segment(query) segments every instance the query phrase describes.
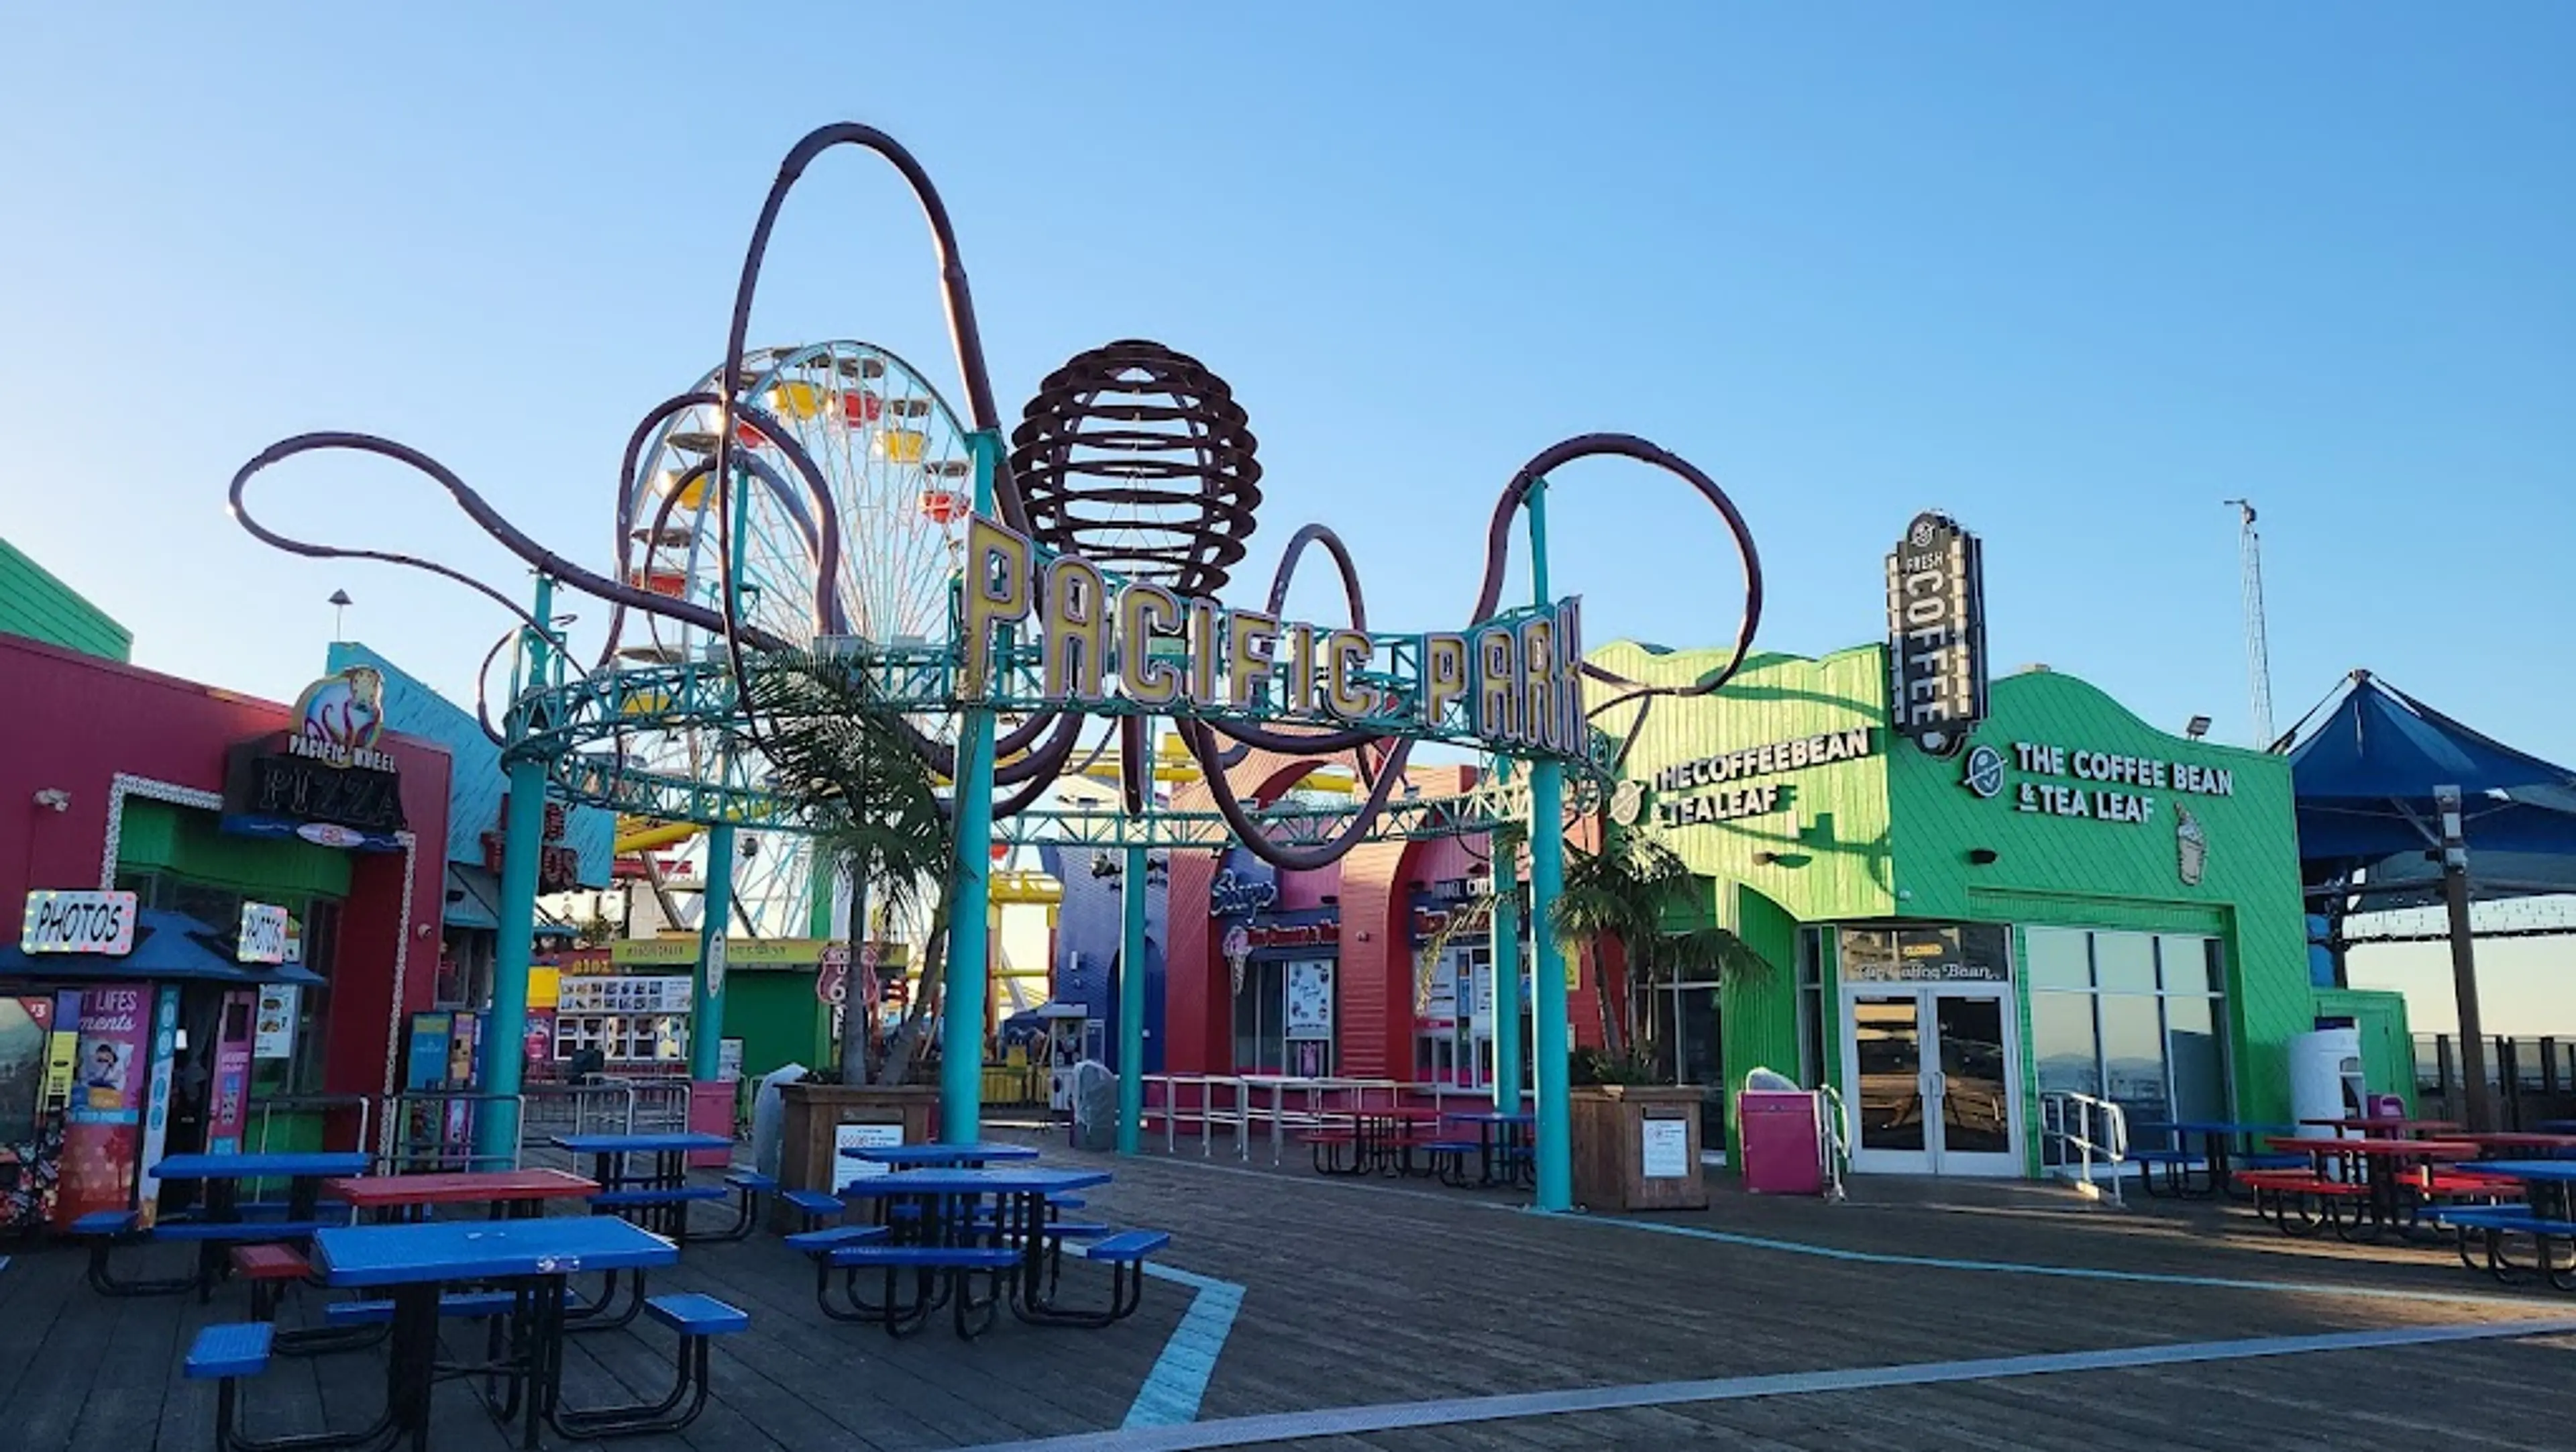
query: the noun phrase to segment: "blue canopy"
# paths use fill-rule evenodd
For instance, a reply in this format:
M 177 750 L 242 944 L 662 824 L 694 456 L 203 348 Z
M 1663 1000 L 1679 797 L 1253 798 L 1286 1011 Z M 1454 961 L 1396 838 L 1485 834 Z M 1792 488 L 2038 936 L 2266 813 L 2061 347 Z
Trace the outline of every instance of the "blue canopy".
M 235 962 L 236 940 L 187 915 L 167 910 L 143 910 L 136 914 L 135 944 L 129 953 L 121 956 L 86 954 L 28 954 L 15 944 L 0 944 L 0 977 L 32 977 L 54 980 L 126 981 L 201 981 L 242 988 L 274 983 L 319 986 L 326 980 L 299 965 Z
M 2438 871 L 2422 858 L 2440 839 L 2434 787 L 2455 785 L 2462 792 L 2464 837 L 2472 851 L 2472 880 L 2488 897 L 2563 890 L 2576 882 L 2576 773 L 2504 745 L 2357 670 L 2330 713 L 2290 749 L 2304 875 L 2311 884 L 2348 880 L 2355 869 L 2367 869 L 2374 882 L 2423 882 L 2425 901 L 2438 897 Z

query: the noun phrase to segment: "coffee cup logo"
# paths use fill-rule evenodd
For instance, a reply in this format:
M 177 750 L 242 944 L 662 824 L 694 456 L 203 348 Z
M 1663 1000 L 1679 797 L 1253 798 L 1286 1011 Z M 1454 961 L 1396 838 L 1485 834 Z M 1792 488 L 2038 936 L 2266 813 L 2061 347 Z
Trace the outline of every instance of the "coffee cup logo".
M 2177 807 L 2176 833 L 2178 858 L 2178 874 L 2183 885 L 2198 886 L 2202 882 L 2207 856 L 2207 844 L 2205 832 L 2198 820 L 2186 809 Z

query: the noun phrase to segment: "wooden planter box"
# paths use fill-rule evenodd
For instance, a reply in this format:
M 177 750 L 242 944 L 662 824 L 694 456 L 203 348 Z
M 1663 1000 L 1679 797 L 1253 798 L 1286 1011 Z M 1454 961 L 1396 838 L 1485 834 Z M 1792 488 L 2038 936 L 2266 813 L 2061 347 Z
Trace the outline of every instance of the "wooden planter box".
M 1571 1090 L 1571 1150 L 1575 1200 L 1592 1210 L 1608 1212 L 1706 1208 L 1710 1199 L 1700 1163 L 1702 1090 L 1695 1086 L 1580 1086 Z
M 842 1125 L 883 1126 L 877 1132 L 890 1138 L 899 1130 L 901 1143 L 926 1143 L 937 1139 L 939 1095 L 936 1085 L 849 1086 L 801 1081 L 780 1086 L 782 1108 L 779 1180 L 782 1189 L 835 1190 Z M 771 1227 L 783 1233 L 801 1228 L 801 1217 L 780 1202 L 772 1202 Z

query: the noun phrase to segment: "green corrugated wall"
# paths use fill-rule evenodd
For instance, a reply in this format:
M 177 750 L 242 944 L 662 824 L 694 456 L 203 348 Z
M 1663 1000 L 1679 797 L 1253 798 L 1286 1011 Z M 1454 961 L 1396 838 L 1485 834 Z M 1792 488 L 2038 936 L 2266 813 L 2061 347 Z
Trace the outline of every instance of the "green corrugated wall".
M 2286 1044 L 2314 1020 L 2290 775 L 2286 759 L 2157 731 L 2090 683 L 2056 672 L 2029 671 L 1992 682 L 1990 715 L 1971 740 L 2006 757 L 2002 792 L 1987 800 L 1964 787 L 1961 759 L 1939 760 L 1903 745 L 1888 760 L 1889 794 L 1896 826 L 1896 886 L 1905 916 L 2208 934 L 2221 938 L 2228 966 L 2232 1073 L 2240 1118 L 2269 1122 L 2287 1116 Z M 2024 772 L 2014 748 L 2017 742 L 2227 769 L 2234 779 L 2231 795 L 2216 796 Z M 2117 791 L 2148 797 L 2152 804 L 2145 824 L 2055 816 L 2016 809 L 2023 782 Z M 2176 807 L 2190 810 L 2207 841 L 2200 882 L 2181 879 Z M 1990 864 L 1972 864 L 1966 854 L 1977 847 L 1997 853 Z
M 1885 729 L 1886 652 L 1875 644 L 1818 659 L 1757 655 L 1717 697 L 1654 700 L 1621 765 L 1620 776 L 1648 786 L 1645 822 L 1653 823 L 1655 772 L 1684 761 L 1862 726 L 1872 731 L 1870 756 L 1748 779 L 1793 785 L 1786 810 L 1765 818 L 1658 829 L 1695 871 L 1716 880 L 1716 913 L 1773 967 L 1728 986 L 1722 1031 L 1729 1078 L 1759 1063 L 1784 1070 L 1799 1063 L 1795 959 L 1797 925 L 1899 918 L 2080 926 L 2207 935 L 2221 939 L 2228 965 L 2231 1069 L 2240 1117 L 2274 1121 L 2287 1113 L 2285 1041 L 2314 1023 L 2290 783 L 2286 760 L 2161 733 L 2082 680 L 2037 670 L 1992 682 L 1990 718 L 1973 739 L 2005 755 L 2002 791 L 1986 799 L 1964 786 L 1961 759 L 1933 759 Z M 2234 790 L 2223 796 L 2026 773 L 2012 747 L 2019 742 L 2229 770 Z M 1664 685 L 1695 684 L 1723 664 L 1724 651 L 1669 651 L 1622 641 L 1593 653 L 1593 661 L 1628 678 Z M 2144 823 L 2057 816 L 2018 809 L 2023 781 L 2150 797 Z M 2199 883 L 2182 881 L 2175 806 L 2189 808 L 2207 844 Z M 2024 1139 L 2036 1158 L 2035 1069 L 2024 1053 Z M 1598 722 L 1624 740 L 1641 706 L 1624 707 Z M 1839 1077 L 1839 1037 L 1828 1044 L 1828 1079 Z M 1978 847 L 1997 854 L 1985 865 L 1967 860 Z M 2028 993 L 2018 993 L 2025 1042 Z
M 5 540 L 0 540 L 0 632 L 23 635 L 43 642 L 122 662 L 131 660 L 131 633 Z

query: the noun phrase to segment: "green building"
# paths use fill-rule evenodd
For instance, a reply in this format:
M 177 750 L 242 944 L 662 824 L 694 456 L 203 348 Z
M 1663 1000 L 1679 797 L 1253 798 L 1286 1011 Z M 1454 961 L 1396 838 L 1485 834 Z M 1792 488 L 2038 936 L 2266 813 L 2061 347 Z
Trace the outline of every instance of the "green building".
M 2393 995 L 2319 992 L 2312 984 L 2287 760 L 2160 732 L 2084 681 L 2038 667 L 1991 683 L 1986 718 L 1956 751 L 1937 757 L 1890 729 L 1888 652 L 1874 644 L 1818 659 L 1759 655 L 1714 697 L 1655 699 L 1623 763 L 1611 820 L 1660 835 L 1711 886 L 1699 920 L 1732 929 L 1764 963 L 1717 984 L 1659 985 L 1656 1017 L 1678 1079 L 1714 1086 L 1709 1142 L 1733 1144 L 1731 1092 L 1756 1065 L 1837 1090 L 1849 1110 L 1857 1171 L 2029 1175 L 2041 1172 L 2043 1099 L 2075 1093 L 2115 1102 L 2133 1125 L 2174 1119 L 2284 1122 L 2290 1117 L 2287 1046 L 2326 1015 L 2363 1024 L 2365 1042 L 2405 1042 L 2402 1002 Z M 1638 681 L 1686 685 L 1721 667 L 1726 654 L 1619 643 L 1592 653 L 1594 662 Z M 1617 739 L 1635 723 L 1633 706 L 1601 720 Z

